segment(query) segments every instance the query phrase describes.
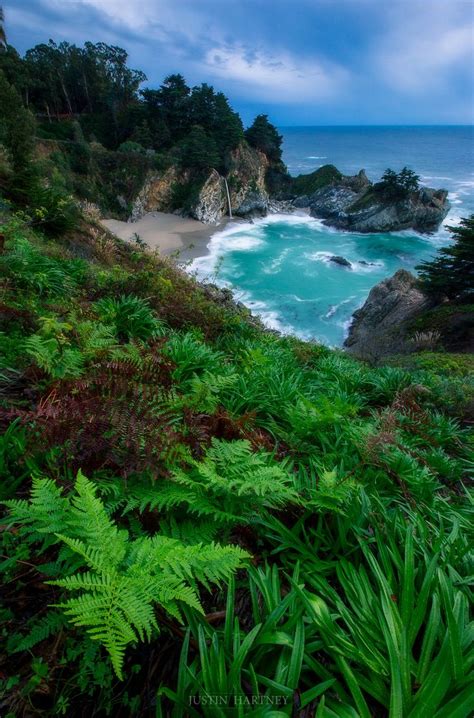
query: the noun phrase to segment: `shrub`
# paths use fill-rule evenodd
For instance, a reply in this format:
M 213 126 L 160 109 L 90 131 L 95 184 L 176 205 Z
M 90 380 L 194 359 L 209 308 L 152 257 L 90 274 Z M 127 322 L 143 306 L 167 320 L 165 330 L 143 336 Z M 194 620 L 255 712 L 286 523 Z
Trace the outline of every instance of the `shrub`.
M 96 302 L 95 307 L 99 317 L 104 323 L 113 325 L 118 338 L 122 343 L 132 339 L 146 340 L 161 333 L 163 329 L 163 325 L 155 316 L 147 301 L 139 297 L 131 295 L 123 295 L 117 299 L 107 297 Z
M 33 219 L 33 224 L 46 233 L 55 236 L 60 235 L 75 228 L 78 224 L 79 218 L 79 211 L 72 197 L 64 194 L 63 190 L 53 187 L 42 187 L 38 186 L 32 188 L 30 192 L 29 203 Z

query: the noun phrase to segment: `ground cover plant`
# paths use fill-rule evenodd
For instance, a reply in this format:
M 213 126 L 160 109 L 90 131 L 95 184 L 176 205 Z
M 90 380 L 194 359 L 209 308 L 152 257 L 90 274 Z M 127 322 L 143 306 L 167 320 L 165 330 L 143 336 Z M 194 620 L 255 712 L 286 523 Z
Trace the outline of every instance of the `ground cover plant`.
M 266 332 L 245 312 L 142 248 L 126 247 L 100 227 L 82 222 L 53 240 L 33 227 L 23 213 L 6 216 L 0 258 L 0 345 L 1 599 L 0 702 L 2 715 L 270 716 L 466 718 L 473 713 L 471 596 L 472 558 L 472 375 L 466 371 L 447 372 L 443 360 L 431 351 L 403 363 L 373 367 L 321 346 Z

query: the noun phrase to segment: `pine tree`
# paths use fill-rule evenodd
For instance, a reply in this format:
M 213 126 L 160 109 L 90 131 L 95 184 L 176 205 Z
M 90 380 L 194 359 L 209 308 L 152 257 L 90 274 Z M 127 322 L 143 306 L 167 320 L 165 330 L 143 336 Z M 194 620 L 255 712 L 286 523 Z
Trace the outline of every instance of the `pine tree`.
M 205 170 L 219 166 L 220 161 L 215 142 L 213 138 L 206 134 L 205 130 L 200 125 L 195 125 L 182 144 L 182 162 L 183 166 L 198 170 Z
M 440 297 L 445 296 L 451 299 L 466 301 L 474 299 L 474 214 L 461 220 L 460 226 L 449 228 L 454 240 L 454 244 L 440 249 L 437 256 L 431 261 L 425 261 L 417 267 L 423 291 L 431 296 Z
M 245 137 L 250 145 L 260 150 L 273 162 L 279 162 L 281 159 L 282 150 L 281 152 L 282 137 L 278 132 L 275 126 L 269 122 L 267 115 L 262 114 L 257 116 L 251 126 L 245 131 Z

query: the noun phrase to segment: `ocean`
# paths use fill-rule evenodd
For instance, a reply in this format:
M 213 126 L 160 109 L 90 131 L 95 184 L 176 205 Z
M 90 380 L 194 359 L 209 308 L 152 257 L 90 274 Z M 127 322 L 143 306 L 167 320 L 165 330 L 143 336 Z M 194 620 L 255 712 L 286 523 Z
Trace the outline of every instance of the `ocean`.
M 189 269 L 200 278 L 233 289 L 235 297 L 260 316 L 268 327 L 336 347 L 342 345 L 354 311 L 362 305 L 373 286 L 402 267 L 414 272 L 419 261 L 432 257 L 438 248 L 450 242 L 447 225 L 457 225 L 461 218 L 474 212 L 474 139 L 472 126 L 428 127 L 342 127 L 280 127 L 283 138 L 283 159 L 292 175 L 310 172 L 325 164 L 334 164 L 343 174 L 353 174 L 364 168 L 370 180 L 378 180 L 387 167 L 398 171 L 405 165 L 415 170 L 425 185 L 448 190 L 452 207 L 442 227 L 434 235 L 422 235 L 410 230 L 380 234 L 358 234 L 325 227 L 321 221 L 307 216 L 275 214 L 253 222 L 232 222 L 211 238 L 206 256 L 195 259 Z M 350 270 L 329 260 L 332 255 L 341 255 L 352 263 Z

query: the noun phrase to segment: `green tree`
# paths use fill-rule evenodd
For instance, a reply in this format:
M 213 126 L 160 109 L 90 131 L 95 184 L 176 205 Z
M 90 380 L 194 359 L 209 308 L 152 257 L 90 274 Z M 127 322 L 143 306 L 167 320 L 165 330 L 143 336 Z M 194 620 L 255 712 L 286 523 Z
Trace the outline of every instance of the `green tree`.
M 187 85 L 183 76 L 179 74 L 173 74 L 166 77 L 158 92 L 156 99 L 158 106 L 161 110 L 164 121 L 170 130 L 174 138 L 177 140 L 181 139 L 190 129 L 189 114 L 189 99 L 190 89 Z
M 269 122 L 267 115 L 261 114 L 256 117 L 253 123 L 245 132 L 245 137 L 250 145 L 260 150 L 273 162 L 280 162 L 282 153 L 281 146 L 283 137 L 278 132 L 275 126 Z
M 419 176 L 412 170 L 405 166 L 399 173 L 389 168 L 383 174 L 380 182 L 374 185 L 375 190 L 381 193 L 388 199 L 401 199 L 406 197 L 413 192 L 416 192 L 419 188 Z
M 197 170 L 205 170 L 219 166 L 220 159 L 214 139 L 206 134 L 205 130 L 199 125 L 195 125 L 182 143 L 181 148 L 181 164 L 185 167 Z
M 409 193 L 417 191 L 419 188 L 419 182 L 420 178 L 414 171 L 410 169 L 405 166 L 401 171 L 398 176 L 398 182 L 405 192 Z
M 424 292 L 437 298 L 445 296 L 453 300 L 468 301 L 474 299 L 474 214 L 467 218 L 462 219 L 460 226 L 448 228 L 455 242 L 451 245 L 440 249 L 436 257 L 431 261 L 425 261 L 418 266 L 420 280 Z
M 214 138 L 220 158 L 221 168 L 225 168 L 228 153 L 235 148 L 244 137 L 242 122 L 238 114 L 232 110 L 227 99 L 223 93 L 216 93 L 213 87 L 205 83 L 193 89 L 189 101 L 189 115 L 193 125 L 200 125 L 208 135 Z
M 34 147 L 35 125 L 34 117 L 24 106 L 18 91 L 6 79 L 2 71 L 0 69 L 0 143 L 6 147 L 9 154 L 14 175 L 12 181 L 17 189 L 23 190 L 27 183 L 27 179 L 31 178 L 33 170 L 32 165 L 32 156 Z

